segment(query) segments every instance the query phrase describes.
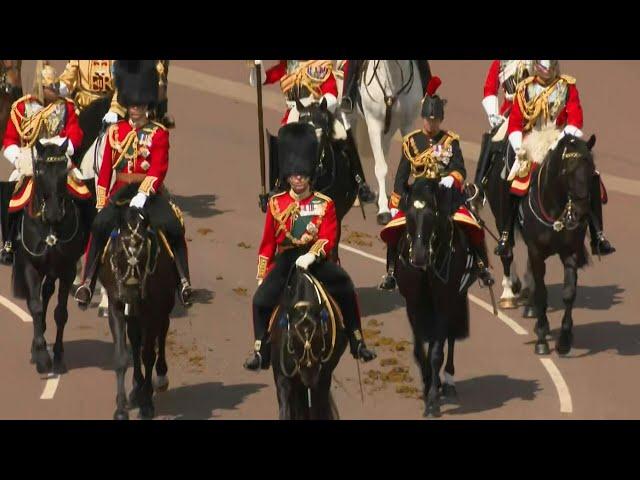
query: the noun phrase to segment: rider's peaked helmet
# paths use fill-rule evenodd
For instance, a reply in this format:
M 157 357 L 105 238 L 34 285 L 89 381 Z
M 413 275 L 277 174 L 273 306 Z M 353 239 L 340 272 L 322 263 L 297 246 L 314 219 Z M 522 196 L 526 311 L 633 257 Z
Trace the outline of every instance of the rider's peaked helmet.
M 438 95 L 434 94 L 442 83 L 440 78 L 436 76 L 432 77 L 427 86 L 427 90 L 422 102 L 421 117 L 426 118 L 437 119 L 442 121 L 444 118 L 444 107 L 446 104 L 446 100 L 441 99 Z
M 534 74 L 539 77 L 545 80 L 551 80 L 557 78 L 560 74 L 559 60 L 534 60 L 533 65 Z

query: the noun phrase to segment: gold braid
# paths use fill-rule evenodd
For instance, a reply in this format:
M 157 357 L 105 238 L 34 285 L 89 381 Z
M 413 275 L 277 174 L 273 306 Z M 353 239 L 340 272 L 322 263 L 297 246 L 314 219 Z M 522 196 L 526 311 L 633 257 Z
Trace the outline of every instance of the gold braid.
M 441 167 L 439 161 L 434 155 L 434 147 L 441 144 L 445 149 L 450 145 L 455 138 L 446 134 L 441 141 L 420 153 L 413 137 L 403 143 L 403 153 L 410 162 L 411 174 L 414 178 L 419 178 L 438 179 L 441 175 Z M 413 154 L 410 152 L 413 148 Z
M 541 93 L 531 100 L 527 102 L 526 95 L 526 88 L 534 81 L 535 77 L 530 77 L 519 84 L 516 96 L 520 110 L 524 118 L 527 122 L 524 129 L 526 131 L 530 130 L 535 124 L 541 115 L 545 122 L 549 120 L 549 98 L 558 83 L 564 79 L 558 78 L 553 82 Z
M 137 134 L 135 130 L 129 131 L 121 143 L 118 139 L 118 129 L 116 124 L 109 129 L 108 136 L 109 144 L 120 154 L 112 165 L 112 168 L 116 168 L 119 163 L 124 159 L 137 158 Z M 127 154 L 127 152 L 133 144 L 133 154 Z
M 321 62 L 320 65 L 325 66 L 328 70 L 323 80 L 310 78 L 306 71 L 308 67 L 317 63 L 319 61 L 313 61 L 313 60 L 304 63 L 293 73 L 282 80 L 281 85 L 282 92 L 285 94 L 292 88 L 297 85 L 299 86 L 306 87 L 312 94 L 315 98 L 319 98 L 322 94 L 320 87 L 321 83 L 327 78 L 332 71 L 332 63 Z
M 36 113 L 28 117 L 20 113 L 15 103 L 11 111 L 11 120 L 15 127 L 23 143 L 23 147 L 30 147 L 34 145 L 40 133 L 42 126 L 46 119 L 56 107 L 56 103 L 52 103 Z

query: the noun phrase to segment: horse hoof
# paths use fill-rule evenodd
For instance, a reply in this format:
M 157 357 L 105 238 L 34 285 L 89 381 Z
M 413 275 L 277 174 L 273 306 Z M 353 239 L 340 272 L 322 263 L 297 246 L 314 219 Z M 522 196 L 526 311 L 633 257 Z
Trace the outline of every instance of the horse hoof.
M 429 418 L 429 417 L 438 418 L 442 416 L 441 412 L 440 407 L 438 404 L 433 403 L 429 404 L 428 404 L 423 415 L 424 417 Z
M 443 384 L 441 393 L 442 395 L 442 399 L 449 402 L 457 402 L 458 398 L 457 390 L 456 389 L 455 385 L 451 385 L 444 383 L 446 384 Z
M 537 314 L 534 306 L 526 306 L 524 307 L 523 316 L 525 318 L 536 318 Z
M 548 355 L 550 352 L 548 344 L 546 342 L 542 343 L 536 343 L 535 348 L 535 353 L 538 355 Z
M 498 304 L 499 308 L 504 310 L 517 308 L 518 306 L 514 298 L 503 298 L 499 300 Z
M 521 305 L 527 305 L 531 297 L 531 290 L 528 288 L 524 288 L 519 294 L 519 296 L 518 300 Z
M 382 280 L 378 287 L 380 290 L 389 291 L 393 291 L 396 289 L 397 285 L 396 281 L 394 277 L 390 275 L 385 275 Z
M 129 415 L 127 411 L 122 411 L 116 410 L 113 417 L 114 420 L 129 420 Z
M 104 307 L 99 307 L 98 310 L 98 317 L 101 318 L 107 318 L 108 316 L 108 309 Z
M 59 375 L 65 374 L 69 371 L 68 370 L 64 361 L 54 361 L 53 366 L 53 373 Z
M 359 196 L 359 198 L 362 203 L 374 203 L 376 200 L 376 195 L 370 188 L 367 184 L 364 184 L 361 188 Z
M 50 355 L 46 349 L 44 350 L 34 352 L 35 358 L 36 369 L 39 374 L 51 373 L 52 368 L 52 361 Z
M 382 212 L 384 213 L 379 213 L 377 216 L 377 223 L 382 226 L 386 225 L 391 221 L 392 217 L 390 213 L 388 212 Z
M 570 352 L 572 345 L 572 334 L 566 331 L 562 331 L 556 343 L 556 350 L 559 355 L 566 355 Z
M 153 382 L 154 386 L 154 391 L 158 393 L 162 393 L 167 391 L 169 386 L 169 381 L 168 376 L 164 375 L 166 376 L 159 376 L 155 378 Z
M 139 410 L 139 418 L 145 420 L 150 420 L 154 418 L 155 414 L 155 410 L 153 406 L 154 405 L 144 405 L 146 406 L 141 406 Z
M 512 292 L 516 295 L 520 294 L 522 289 L 522 283 L 520 279 L 519 278 L 513 283 L 512 288 Z

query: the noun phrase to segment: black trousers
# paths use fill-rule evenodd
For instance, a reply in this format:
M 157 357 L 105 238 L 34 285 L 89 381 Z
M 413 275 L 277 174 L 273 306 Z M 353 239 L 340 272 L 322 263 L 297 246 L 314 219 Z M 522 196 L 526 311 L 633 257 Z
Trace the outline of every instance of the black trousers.
M 269 321 L 274 308 L 280 303 L 281 296 L 286 286 L 287 278 L 299 255 L 304 254 L 305 250 L 293 249 L 275 257 L 275 265 L 255 292 L 253 299 L 253 314 L 254 334 L 256 340 L 265 340 Z M 361 329 L 360 318 L 354 286 L 347 272 L 334 262 L 324 260 L 320 260 L 313 263 L 309 268 L 309 272 L 319 280 L 341 308 L 346 327 L 349 332 Z

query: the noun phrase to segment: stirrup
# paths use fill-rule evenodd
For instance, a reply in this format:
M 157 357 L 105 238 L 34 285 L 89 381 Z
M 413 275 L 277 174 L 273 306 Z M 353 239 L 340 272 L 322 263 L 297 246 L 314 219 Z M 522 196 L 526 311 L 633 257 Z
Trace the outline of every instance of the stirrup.
M 84 281 L 76 290 L 74 294 L 74 299 L 78 304 L 79 308 L 84 310 L 90 305 L 92 297 L 93 297 L 93 293 L 90 287 L 90 281 Z M 86 292 L 87 299 L 81 298 L 81 292 Z
M 193 293 L 193 290 L 189 282 L 186 278 L 182 278 L 181 280 L 180 295 L 180 299 L 184 306 L 192 306 L 191 298 Z
M 508 252 L 509 246 L 508 241 L 509 243 L 509 232 L 507 231 L 503 231 L 501 235 L 500 239 L 494 251 L 495 254 L 499 256 L 503 256 L 507 254 Z
M 343 96 L 342 101 L 341 99 L 340 109 L 346 113 L 352 113 L 353 111 L 353 102 L 351 98 L 347 96 Z

